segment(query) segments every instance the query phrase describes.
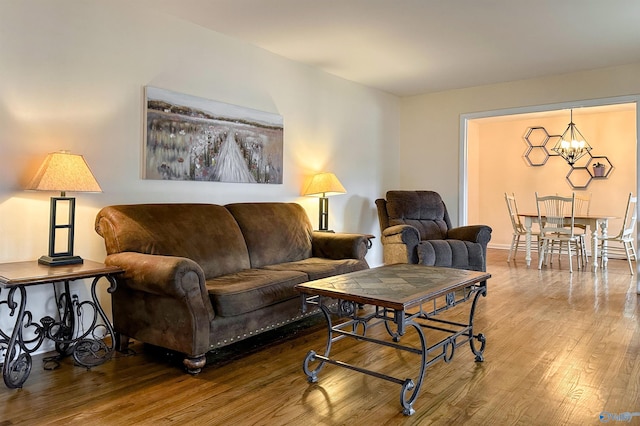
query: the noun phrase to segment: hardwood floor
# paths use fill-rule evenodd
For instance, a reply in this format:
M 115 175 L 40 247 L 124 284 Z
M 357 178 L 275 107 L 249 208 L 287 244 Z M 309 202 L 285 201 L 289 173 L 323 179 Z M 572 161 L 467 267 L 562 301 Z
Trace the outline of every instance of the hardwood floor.
M 67 357 L 57 371 L 42 370 L 41 356 L 36 357 L 32 373 L 22 389 L 0 388 L 0 426 L 15 425 L 65 424 L 120 425 L 132 424 L 289 425 L 427 425 L 467 424 L 472 425 L 599 425 L 601 412 L 616 414 L 640 412 L 640 323 L 636 278 L 629 275 L 626 261 L 612 260 L 607 271 L 568 271 L 568 262 L 541 270 L 526 267 L 521 252 L 516 263 L 506 264 L 507 251 L 490 250 L 488 296 L 479 301 L 475 328 L 488 337 L 484 363 L 476 363 L 468 346 L 459 347 L 450 363 L 438 362 L 428 369 L 423 387 L 414 405 L 416 412 L 411 418 L 401 415 L 399 385 L 331 365 L 325 366 L 316 385 L 308 384 L 302 370 L 302 361 L 309 349 L 323 350 L 326 331 L 318 325 L 296 332 L 292 338 L 267 343 L 259 350 L 246 345 L 237 350 L 246 354 L 222 353 L 196 377 L 183 373 L 178 359 L 135 343 L 136 355 L 117 354 L 112 361 L 89 370 L 74 365 Z M 414 376 L 416 356 L 388 348 L 373 348 L 368 344 L 343 340 L 335 344 L 331 355 L 344 361 L 373 368 L 398 377 Z M 384 327 L 371 328 L 372 335 L 385 336 Z M 402 340 L 407 343 L 416 335 L 410 331 Z M 633 416 L 629 424 L 640 424 L 640 416 Z

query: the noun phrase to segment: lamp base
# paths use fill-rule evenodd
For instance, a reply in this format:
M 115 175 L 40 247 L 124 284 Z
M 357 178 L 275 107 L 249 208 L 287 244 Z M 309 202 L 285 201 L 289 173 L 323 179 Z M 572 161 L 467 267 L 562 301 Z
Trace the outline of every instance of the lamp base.
M 58 266 L 78 264 L 83 264 L 83 259 L 79 256 L 58 256 L 54 257 L 43 255 L 38 259 L 38 263 L 49 266 Z

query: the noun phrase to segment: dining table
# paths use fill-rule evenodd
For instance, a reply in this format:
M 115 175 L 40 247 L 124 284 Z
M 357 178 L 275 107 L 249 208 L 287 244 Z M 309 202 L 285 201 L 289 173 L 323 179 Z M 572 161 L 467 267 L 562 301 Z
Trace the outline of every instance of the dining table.
M 595 271 L 598 267 L 598 241 L 602 240 L 603 244 L 606 244 L 606 240 L 609 220 L 618 218 L 617 216 L 603 215 L 596 215 L 590 214 L 588 215 L 574 215 L 574 225 L 584 225 L 588 228 L 591 238 L 592 269 Z M 531 245 L 532 227 L 534 223 L 538 223 L 545 220 L 545 215 L 539 216 L 538 213 L 519 213 L 519 216 L 523 218 L 526 231 L 526 248 L 525 257 L 526 265 L 530 267 L 531 259 Z M 602 266 L 606 268 L 608 260 L 605 250 L 602 257 Z M 569 215 L 566 219 L 570 219 Z

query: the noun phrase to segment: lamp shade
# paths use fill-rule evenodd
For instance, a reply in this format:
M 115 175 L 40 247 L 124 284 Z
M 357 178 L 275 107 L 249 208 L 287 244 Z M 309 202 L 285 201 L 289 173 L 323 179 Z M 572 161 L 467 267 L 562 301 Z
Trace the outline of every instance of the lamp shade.
M 29 190 L 52 191 L 60 191 L 63 193 L 67 191 L 78 192 L 102 192 L 101 188 L 92 173 L 83 156 L 63 151 L 48 154 L 38 171 L 26 188 Z
M 335 175 L 334 173 L 324 172 L 314 175 L 306 188 L 302 193 L 302 195 L 316 195 L 324 197 L 337 194 L 346 193 L 346 190 Z

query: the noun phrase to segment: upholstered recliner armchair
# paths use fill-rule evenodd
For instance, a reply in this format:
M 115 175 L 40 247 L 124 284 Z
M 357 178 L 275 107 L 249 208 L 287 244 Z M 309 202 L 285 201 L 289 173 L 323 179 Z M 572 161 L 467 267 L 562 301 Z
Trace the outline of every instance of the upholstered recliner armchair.
M 475 225 L 453 228 L 445 204 L 438 193 L 431 191 L 388 191 L 385 199 L 377 199 L 376 203 L 380 225 L 385 264 L 398 263 L 408 263 L 447 267 L 480 271 L 486 271 L 486 247 L 491 238 L 492 229 L 485 225 Z

